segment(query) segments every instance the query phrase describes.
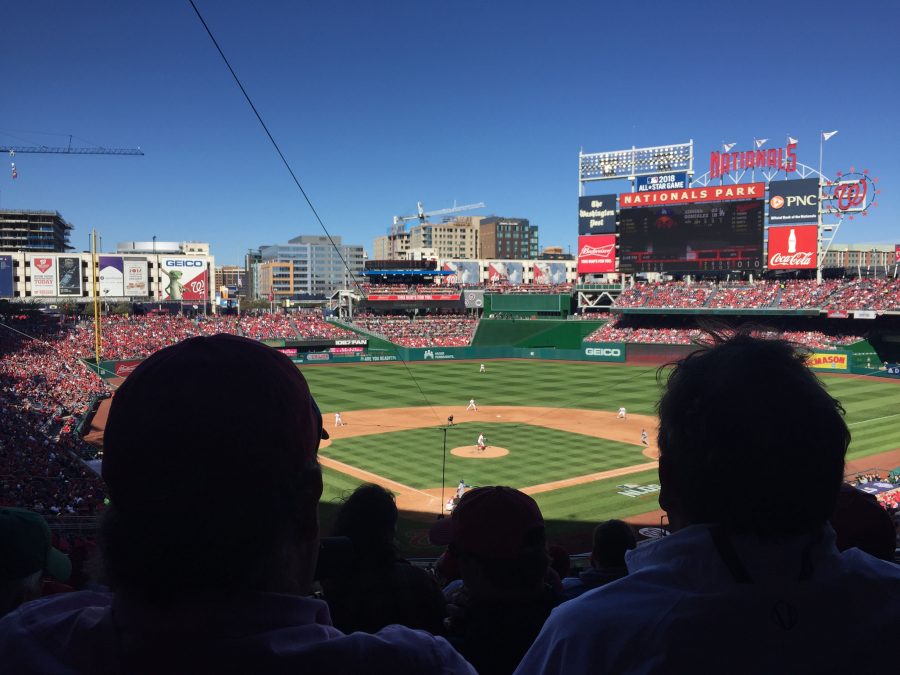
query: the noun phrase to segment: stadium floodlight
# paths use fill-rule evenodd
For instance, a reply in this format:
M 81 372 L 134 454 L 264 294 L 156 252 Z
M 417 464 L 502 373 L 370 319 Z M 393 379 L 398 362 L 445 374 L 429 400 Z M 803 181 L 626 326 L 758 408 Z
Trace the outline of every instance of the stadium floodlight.
M 693 140 L 685 143 L 661 146 L 591 153 L 579 152 L 579 183 L 602 180 L 619 179 L 634 179 L 638 176 L 651 175 L 670 172 L 686 172 L 693 175 Z

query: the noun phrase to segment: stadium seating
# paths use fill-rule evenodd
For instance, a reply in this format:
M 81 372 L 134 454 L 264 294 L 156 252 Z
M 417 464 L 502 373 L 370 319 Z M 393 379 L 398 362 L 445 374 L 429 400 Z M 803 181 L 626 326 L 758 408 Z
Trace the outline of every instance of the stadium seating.
M 395 316 L 375 316 L 368 313 L 354 317 L 354 324 L 362 329 L 383 337 L 396 344 L 407 347 L 449 347 L 469 345 L 477 325 L 477 320 L 464 316 L 456 315 L 420 316 L 413 319 Z

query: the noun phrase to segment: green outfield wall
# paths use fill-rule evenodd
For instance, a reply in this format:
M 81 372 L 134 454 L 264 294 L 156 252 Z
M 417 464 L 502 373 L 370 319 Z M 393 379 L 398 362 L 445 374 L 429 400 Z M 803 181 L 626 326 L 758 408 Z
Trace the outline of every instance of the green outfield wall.
M 586 336 L 602 326 L 606 322 L 542 319 L 482 319 L 472 341 L 472 347 L 495 347 L 499 346 L 528 348 L 535 347 L 555 347 L 569 349 L 578 349 Z

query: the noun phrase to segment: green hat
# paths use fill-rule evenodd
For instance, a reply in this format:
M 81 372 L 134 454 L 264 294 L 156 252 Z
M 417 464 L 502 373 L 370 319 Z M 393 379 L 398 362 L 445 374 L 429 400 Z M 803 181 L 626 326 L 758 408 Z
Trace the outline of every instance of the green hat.
M 57 580 L 63 582 L 67 581 L 71 573 L 71 563 L 67 555 L 52 547 L 50 529 L 43 517 L 29 510 L 16 508 L 0 508 L 0 579 L 8 581 L 24 578 L 39 571 L 46 572 Z

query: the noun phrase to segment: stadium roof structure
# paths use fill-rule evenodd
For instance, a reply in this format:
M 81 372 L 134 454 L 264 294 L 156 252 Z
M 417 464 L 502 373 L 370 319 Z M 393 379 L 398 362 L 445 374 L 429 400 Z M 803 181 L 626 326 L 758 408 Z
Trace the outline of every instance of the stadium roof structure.
M 385 269 L 381 270 L 366 270 L 361 273 L 366 276 L 447 276 L 456 274 L 456 271 L 446 270 L 434 270 L 412 269 Z

